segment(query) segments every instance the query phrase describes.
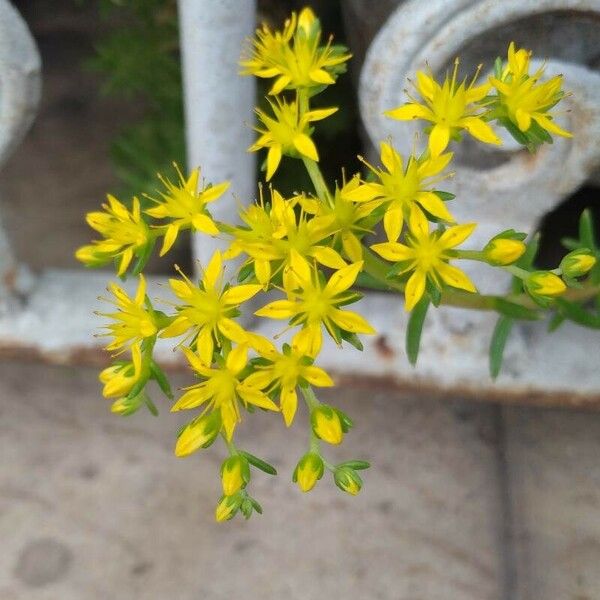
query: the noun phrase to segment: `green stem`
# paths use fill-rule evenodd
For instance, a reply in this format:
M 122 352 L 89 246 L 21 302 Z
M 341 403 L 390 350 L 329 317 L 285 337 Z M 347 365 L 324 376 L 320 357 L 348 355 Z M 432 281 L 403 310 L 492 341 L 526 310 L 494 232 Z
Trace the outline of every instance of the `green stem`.
M 317 162 L 303 155 L 302 159 L 317 195 L 321 199 L 331 203 L 331 195 L 322 174 Z
M 221 433 L 221 434 L 229 452 L 231 456 L 234 456 L 238 454 L 238 452 L 237 448 L 234 443 L 233 440 L 228 440 L 224 433 Z
M 310 412 L 311 411 L 316 408 L 320 405 L 320 403 L 315 394 L 311 386 L 307 386 L 306 388 L 302 387 L 300 388 L 308 408 Z

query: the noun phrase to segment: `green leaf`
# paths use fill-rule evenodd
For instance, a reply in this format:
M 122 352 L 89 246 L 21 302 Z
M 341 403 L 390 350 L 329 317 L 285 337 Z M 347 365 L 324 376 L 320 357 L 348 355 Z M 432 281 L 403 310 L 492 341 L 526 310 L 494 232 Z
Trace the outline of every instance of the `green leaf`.
M 565 317 L 574 322 L 583 326 L 595 329 L 600 329 L 600 315 L 591 313 L 582 308 L 580 305 L 570 302 L 564 299 L 558 298 L 556 300 L 556 304 L 560 311 Z
M 146 395 L 145 394 L 144 400 L 147 407 L 150 413 L 155 417 L 159 415 L 158 409 L 151 399 Z
M 567 319 L 564 315 L 559 313 L 555 313 L 551 319 L 548 326 L 548 332 L 551 333 L 557 330 L 563 323 Z
M 496 311 L 505 316 L 506 316 L 518 319 L 531 320 L 536 320 L 540 318 L 539 312 L 533 310 L 499 297 L 494 300 L 494 307 Z
M 350 460 L 337 465 L 337 468 L 343 467 L 347 467 L 356 470 L 362 470 L 370 468 L 370 463 L 366 461 L 354 460 Z
M 591 249 L 596 249 L 594 227 L 592 214 L 589 208 L 582 212 L 579 222 L 579 231 L 580 245 L 584 246 Z
M 273 466 L 248 452 L 244 451 L 239 452 L 247 459 L 250 464 L 264 472 L 271 475 L 277 475 L 277 471 Z
M 409 319 L 406 336 L 406 350 L 410 363 L 414 366 L 417 361 L 420 345 L 421 336 L 424 323 L 430 303 L 429 298 L 423 297 L 417 304 L 411 312 Z
M 456 196 L 457 195 L 451 193 L 439 190 L 434 190 L 434 193 L 443 201 L 448 201 L 453 200 Z
M 163 371 L 155 361 L 151 361 L 150 365 L 150 369 L 153 377 L 156 381 L 163 392 L 169 399 L 173 399 L 173 395 L 168 379 Z
M 491 377 L 495 379 L 499 374 L 502 364 L 504 351 L 506 343 L 511 331 L 514 322 L 511 318 L 504 316 L 500 316 L 496 324 L 491 340 L 489 354 L 489 365 Z

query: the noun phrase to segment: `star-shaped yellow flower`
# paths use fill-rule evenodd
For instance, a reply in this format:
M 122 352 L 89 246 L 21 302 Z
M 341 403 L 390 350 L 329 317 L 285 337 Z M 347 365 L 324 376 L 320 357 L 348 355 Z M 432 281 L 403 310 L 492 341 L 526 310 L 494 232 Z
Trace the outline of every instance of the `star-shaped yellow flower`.
M 244 343 L 247 337 L 244 329 L 233 319 L 239 314 L 238 307 L 261 290 L 262 285 L 250 284 L 234 286 L 225 286 L 222 255 L 217 249 L 209 262 L 198 285 L 196 285 L 182 274 L 182 279 L 170 279 L 169 283 L 173 292 L 184 304 L 176 305 L 177 317 L 161 332 L 160 337 L 175 337 L 188 333 L 196 336 L 194 344 L 202 361 L 209 366 L 212 362 L 215 344 L 220 346 L 223 337 L 238 343 Z
M 337 108 L 330 108 L 318 109 L 304 112 L 300 110 L 298 103 L 294 101 L 288 103 L 284 100 L 278 99 L 276 103 L 270 103 L 274 117 L 270 116 L 257 107 L 256 112 L 263 126 L 255 128 L 261 135 L 255 143 L 248 148 L 249 152 L 257 151 L 263 148 L 268 148 L 266 180 L 270 180 L 276 171 L 284 154 L 293 157 L 299 157 L 304 156 L 314 161 L 319 161 L 317 149 L 310 135 L 310 123 L 324 119 L 336 112 Z
M 105 212 L 97 211 L 88 213 L 86 219 L 91 228 L 99 232 L 106 239 L 95 241 L 90 245 L 86 245 L 78 249 L 75 257 L 89 267 L 105 265 L 118 257 L 119 263 L 117 275 L 122 276 L 127 270 L 133 257 L 141 255 L 152 238 L 151 232 L 141 215 L 139 198 L 134 197 L 131 212 L 117 199 L 111 194 L 107 195 L 108 203 L 102 205 Z
M 562 89 L 562 75 L 557 75 L 545 82 L 539 83 L 544 73 L 544 67 L 539 68 L 534 74 L 529 75 L 529 65 L 531 53 L 523 49 L 517 50 L 514 42 L 510 42 L 508 53 L 508 61 L 500 77 L 491 77 L 490 81 L 498 92 L 498 107 L 518 127 L 521 132 L 527 132 L 534 122 L 548 132 L 564 137 L 572 137 L 571 133 L 563 129 L 552 120 L 552 116 L 549 112 L 565 95 Z
M 416 88 L 424 102 L 420 103 L 411 98 L 412 102 L 388 111 L 384 114 L 394 119 L 401 120 L 423 119 L 429 121 L 433 124 L 430 132 L 428 145 L 432 156 L 437 157 L 445 150 L 453 134 L 464 129 L 471 135 L 482 142 L 496 145 L 501 144 L 501 140 L 483 118 L 486 111 L 476 103 L 486 97 L 491 87 L 489 82 L 475 87 L 476 76 L 469 85 L 464 81 L 457 83 L 458 60 L 457 58 L 452 76 L 446 78 L 441 87 L 433 77 L 421 71 L 417 72 Z
M 380 181 L 366 184 L 375 197 L 387 203 L 384 218 L 384 228 L 389 241 L 396 242 L 402 231 L 404 220 L 409 218 L 412 213 L 422 208 L 441 221 L 454 222 L 453 217 L 440 197 L 432 190 L 432 186 L 444 178 L 441 174 L 452 158 L 452 152 L 431 157 L 425 156 L 418 158 L 411 155 L 405 165 L 402 157 L 389 143 L 381 142 L 381 159 L 384 169 L 378 169 L 365 162 Z M 349 197 L 354 197 L 350 192 Z
M 206 205 L 218 199 L 229 187 L 230 182 L 224 182 L 199 189 L 200 169 L 194 169 L 186 180 L 178 166 L 175 165 L 180 182 L 175 183 L 159 175 L 161 181 L 165 187 L 165 191 L 160 193 L 160 198 L 147 197 L 157 205 L 145 211 L 145 213 L 155 218 L 172 220 L 169 224 L 160 228 L 164 231 L 164 239 L 160 254 L 162 256 L 167 253 L 172 246 L 181 230 L 190 229 L 214 236 L 218 234 L 219 230 L 207 210 Z
M 298 17 L 293 13 L 285 23 L 282 32 L 272 32 L 266 24 L 256 31 L 256 37 L 249 57 L 243 57 L 240 64 L 243 68 L 242 74 L 250 74 L 263 78 L 276 78 L 269 94 L 276 95 L 286 89 L 307 89 L 335 83 L 336 76 L 345 71 L 345 62 L 352 56 L 340 45 L 333 46 L 330 38 L 325 46 L 321 46 L 321 25 L 310 8 L 304 8 Z
M 188 387 L 185 392 L 174 405 L 171 410 L 176 411 L 195 408 L 207 403 L 206 411 L 219 411 L 226 439 L 231 440 L 236 426 L 241 419 L 239 408 L 240 401 L 244 406 L 252 405 L 268 410 L 279 411 L 277 405 L 263 392 L 255 387 L 250 387 L 241 376 L 248 361 L 246 344 L 241 344 L 233 348 L 228 354 L 224 362 L 216 368 L 210 368 L 198 355 L 188 348 L 183 348 L 186 358 L 195 372 L 203 379 L 201 383 Z
M 98 313 L 103 316 L 111 318 L 114 322 L 105 326 L 109 331 L 101 336 L 111 336 L 115 339 L 106 346 L 106 350 L 120 350 L 130 344 L 134 344 L 157 334 L 159 328 L 156 315 L 146 295 L 146 283 L 144 278 L 141 274 L 135 297 L 131 299 L 121 287 L 113 283 L 109 284 L 109 289 L 115 298 L 114 303 L 119 310 L 113 313 Z
M 350 290 L 362 268 L 362 261 L 347 266 L 335 272 L 326 283 L 316 269 L 310 267 L 309 263 L 296 252 L 293 261 L 297 285 L 296 289 L 287 289 L 288 299 L 271 302 L 256 312 L 257 316 L 275 319 L 289 319 L 292 326 L 301 325 L 302 329 L 295 336 L 293 347 L 304 348 L 307 355 L 314 357 L 319 353 L 322 345 L 322 336 L 321 325 L 323 325 L 336 343 L 341 344 L 343 338 L 341 332 L 374 334 L 375 330 L 362 316 L 354 312 L 340 309 L 341 306 L 360 300 L 360 294 Z
M 373 245 L 372 249 L 385 259 L 399 264 L 398 274 L 402 274 L 412 272 L 406 284 L 405 293 L 405 309 L 410 312 L 424 295 L 428 278 L 439 290 L 446 284 L 469 292 L 476 292 L 476 288 L 464 272 L 447 262 L 453 257 L 452 249 L 466 240 L 475 228 L 475 224 L 457 225 L 449 228 L 443 232 L 437 231 L 430 233 L 429 224 L 421 211 L 413 211 L 409 221 L 409 233 L 406 237 L 406 244 L 395 242 L 382 243 Z

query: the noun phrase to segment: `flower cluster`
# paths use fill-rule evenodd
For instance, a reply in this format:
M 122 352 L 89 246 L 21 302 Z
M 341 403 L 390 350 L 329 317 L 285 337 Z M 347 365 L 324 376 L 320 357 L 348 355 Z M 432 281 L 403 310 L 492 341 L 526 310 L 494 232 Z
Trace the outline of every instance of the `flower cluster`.
M 167 378 L 152 357 L 157 338 L 174 339 L 196 380 L 175 399 L 171 411 L 191 411 L 191 418 L 178 434 L 174 453 L 182 458 L 210 446 L 221 437 L 226 453 L 221 469 L 223 495 L 215 511 L 218 522 L 263 511 L 248 490 L 255 469 L 275 475 L 274 467 L 236 444 L 236 431 L 248 412 L 280 413 L 286 427 L 304 416 L 308 426 L 307 448 L 291 477 L 304 493 L 312 489 L 327 471 L 340 490 L 355 496 L 363 486 L 358 471 L 368 468 L 368 462 L 355 459 L 332 465 L 324 454 L 324 444 L 339 445 L 354 423 L 340 408 L 320 401 L 314 389 L 334 386 L 333 377 L 319 364 L 325 338 L 363 350 L 362 338 L 376 333 L 367 316 L 360 313 L 358 285 L 366 281 L 405 296 L 405 310 L 410 311 L 408 355 L 416 361 L 421 328 L 429 305 L 446 304 L 499 312 L 502 328 L 491 349 L 492 374 L 497 375 L 507 324 L 516 319 L 537 319 L 553 311 L 552 328 L 567 319 L 598 327 L 599 316 L 585 309 L 585 302 L 599 295 L 598 251 L 588 213 L 582 215 L 579 240 L 566 240 L 570 252 L 554 270 L 540 270 L 535 267 L 536 238 L 511 229 L 497 234 L 480 249 L 463 248 L 477 224 L 456 222 L 448 206 L 455 196 L 438 188 L 450 174 L 451 143 L 460 141 L 463 130 L 485 144 L 501 144 L 493 126 L 505 126 L 523 145 L 533 150 L 552 135 L 571 135 L 556 124 L 549 110 L 563 97 L 560 77 L 542 81 L 543 69 L 529 75 L 529 53 L 510 44 L 507 62 L 497 61 L 494 77 L 476 86 L 477 76 L 459 81 L 457 60 L 452 73 L 439 84 L 432 73 L 417 73 L 416 86 L 420 97 L 388 112 L 393 119 L 423 119 L 429 123 L 424 150 L 403 157 L 388 139 L 380 145 L 379 166 L 358 158 L 366 169 L 331 185 L 325 181 L 318 166 L 319 154 L 312 137 L 313 124 L 331 116 L 338 108 L 313 108 L 310 100 L 336 82 L 350 56 L 345 48 L 322 42 L 321 24 L 309 8 L 292 15 L 279 32 L 263 26 L 242 62 L 243 73 L 273 80 L 269 94 L 270 112 L 257 110 L 259 136 L 249 151 L 267 150 L 264 168 L 269 181 L 284 158 L 302 161 L 315 189 L 285 197 L 273 187 L 239 212 L 239 224 L 222 223 L 212 217 L 209 206 L 227 191 L 228 182 L 211 185 L 201 180 L 198 168 L 185 177 L 178 168 L 176 181 L 161 177 L 162 187 L 144 211 L 134 197 L 131 211 L 111 195 L 101 211 L 88 214 L 88 223 L 104 238 L 78 250 L 77 258 L 92 268 L 115 261 L 118 276 L 140 276 L 134 297 L 118 284 L 108 286 L 117 310 L 101 314 L 108 319 L 105 334 L 116 360 L 100 373 L 104 396 L 113 400 L 112 411 L 126 416 L 145 406 L 155 414 L 157 410 L 146 389 L 153 380 L 170 400 L 173 396 Z M 194 278 L 177 269 L 177 276 L 168 281 L 172 299 L 150 300 L 142 272 L 156 242 L 162 237 L 161 255 L 167 254 L 183 230 L 219 237 L 228 243 L 224 252 L 216 251 Z M 511 274 L 512 284 L 506 295 L 483 295 L 458 263 L 475 260 Z M 284 321 L 283 330 L 273 338 L 260 334 L 262 320 Z M 381 229 L 386 242 L 371 237 Z M 302 415 L 299 399 L 303 399 L 307 409 Z M 154 307 L 157 302 L 167 307 L 164 312 Z

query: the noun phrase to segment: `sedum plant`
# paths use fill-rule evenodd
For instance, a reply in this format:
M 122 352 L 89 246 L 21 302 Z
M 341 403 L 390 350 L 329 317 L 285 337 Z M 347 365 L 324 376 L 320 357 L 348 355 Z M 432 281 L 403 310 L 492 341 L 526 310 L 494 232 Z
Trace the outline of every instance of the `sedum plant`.
M 291 477 L 303 492 L 310 491 L 327 472 L 340 489 L 355 496 L 363 486 L 359 472 L 370 465 L 361 459 L 332 464 L 326 456 L 326 445 L 339 445 L 354 423 L 341 409 L 319 401 L 316 390 L 333 386 L 332 377 L 318 364 L 324 336 L 362 351 L 361 336 L 376 334 L 367 317 L 349 307 L 362 298 L 356 284 L 363 279 L 403 297 L 410 316 L 407 334 L 407 358 L 416 362 L 423 323 L 429 307 L 443 305 L 498 312 L 499 320 L 490 345 L 490 366 L 493 377 L 499 372 L 504 345 L 515 320 L 548 318 L 552 330 L 568 319 L 590 327 L 600 328 L 600 270 L 590 213 L 581 216 L 580 239 L 565 242 L 570 251 L 554 270 L 535 268 L 536 239 L 514 229 L 499 232 L 481 249 L 462 249 L 477 224 L 456 222 L 452 215 L 453 195 L 440 189 L 452 163 L 451 147 L 467 134 L 485 144 L 501 144 L 496 128 L 505 127 L 519 143 L 533 151 L 556 135 L 570 137 L 553 119 L 554 106 L 563 98 L 561 76 L 542 81 L 543 69 L 530 73 L 530 52 L 510 44 L 507 61 L 497 59 L 493 76 L 486 81 L 458 77 L 459 62 L 441 84 L 431 73 L 417 72 L 415 98 L 387 114 L 393 119 L 423 119 L 427 124 L 425 150 L 402 157 L 389 139 L 381 143 L 378 166 L 363 161 L 366 170 L 327 183 L 319 170 L 319 153 L 312 139 L 314 128 L 338 109 L 315 107 L 314 98 L 336 82 L 350 56 L 345 48 L 323 39 L 319 21 L 309 8 L 288 18 L 281 32 L 262 26 L 241 61 L 242 73 L 272 80 L 268 110 L 256 110 L 258 139 L 248 150 L 266 153 L 263 169 L 268 182 L 284 159 L 295 161 L 307 170 L 314 188 L 285 198 L 275 188 L 261 189 L 257 201 L 240 209 L 240 223 L 221 223 L 211 216 L 211 203 L 223 200 L 228 182 L 206 183 L 197 168 L 186 176 L 178 169 L 176 180 L 160 176 L 162 190 L 146 198 L 151 206 L 143 211 L 136 197 L 129 208 L 111 195 L 101 211 L 88 214 L 88 222 L 101 238 L 77 250 L 77 258 L 90 267 L 114 263 L 118 277 L 135 276 L 140 280 L 133 298 L 116 283 L 108 285 L 114 310 L 101 314 L 108 319 L 105 334 L 115 361 L 100 374 L 104 396 L 113 400 L 112 412 L 128 416 L 144 406 L 157 413 L 146 387 L 154 379 L 169 399 L 174 399 L 167 378 L 152 356 L 158 338 L 170 339 L 183 354 L 197 382 L 181 391 L 170 410 L 190 412 L 190 420 L 178 433 L 174 453 L 181 458 L 206 448 L 221 438 L 225 453 L 221 471 L 223 494 L 215 509 L 218 522 L 262 510 L 248 489 L 255 468 L 274 475 L 276 469 L 236 444 L 236 431 L 248 412 L 280 413 L 286 427 L 294 422 L 300 397 L 308 408 L 308 444 Z M 186 230 L 227 240 L 227 249 L 200 266 L 198 280 L 179 271 L 169 282 L 173 298 L 159 301 L 162 310 L 147 296 L 143 268 L 158 241 L 161 255 L 167 254 L 180 233 Z M 478 261 L 513 276 L 506 295 L 483 295 L 460 266 L 465 261 Z M 245 327 L 252 312 L 260 319 L 281 321 L 289 340 L 282 344 Z M 381 223 L 386 241 L 369 241 Z

